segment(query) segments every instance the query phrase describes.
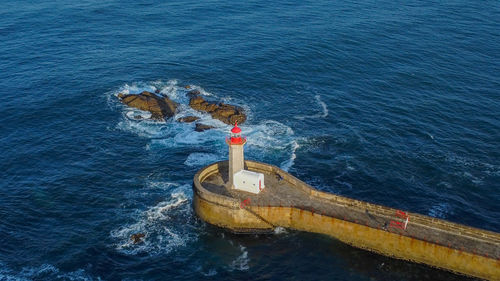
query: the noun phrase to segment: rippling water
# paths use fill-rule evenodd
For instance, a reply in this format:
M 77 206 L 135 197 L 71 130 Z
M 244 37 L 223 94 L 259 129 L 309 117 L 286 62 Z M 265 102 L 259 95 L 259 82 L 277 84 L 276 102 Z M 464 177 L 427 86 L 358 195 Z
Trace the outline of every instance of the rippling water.
M 249 140 L 246 150 L 247 158 L 275 164 L 320 189 L 355 198 L 500 232 L 500 93 L 500 5 L 498 1 L 409 1 L 277 2 L 270 4 L 255 2 L 183 1 L 164 3 L 157 1 L 81 1 L 77 3 L 17 1 L 5 0 L 0 11 L 1 170 L 0 203 L 0 280 L 197 280 L 202 279 L 365 280 L 463 280 L 461 276 L 372 254 L 345 245 L 327 237 L 281 229 L 271 236 L 237 236 L 204 224 L 193 215 L 191 183 L 193 174 L 204 165 L 227 157 L 224 139 L 229 127 L 187 107 L 186 85 L 199 89 L 207 96 L 245 107 L 250 117 L 242 127 Z M 120 105 L 115 98 L 119 92 L 136 93 L 145 90 L 157 90 L 184 105 L 176 117 L 194 114 L 218 128 L 197 134 L 193 124 L 136 120 L 132 116 L 145 114 Z M 130 244 L 130 234 L 145 233 L 145 244 Z

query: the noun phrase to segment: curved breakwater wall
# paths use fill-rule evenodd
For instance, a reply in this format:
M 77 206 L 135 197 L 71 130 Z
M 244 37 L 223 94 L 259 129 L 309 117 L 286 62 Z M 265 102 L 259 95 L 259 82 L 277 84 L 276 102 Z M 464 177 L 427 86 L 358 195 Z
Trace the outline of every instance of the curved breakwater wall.
M 417 214 L 403 212 L 411 217 L 411 224 L 413 231 L 408 232 L 397 227 L 389 228 L 385 225 L 378 225 L 371 220 L 363 220 L 363 215 L 380 218 L 393 218 L 394 214 L 401 211 L 319 191 L 313 188 L 289 174 L 274 166 L 252 161 L 245 161 L 247 169 L 272 175 L 278 173 L 285 181 L 309 195 L 304 201 L 324 202 L 324 204 L 336 204 L 348 211 L 340 218 L 338 213 L 333 213 L 326 208 L 311 209 L 306 206 L 268 205 L 258 205 L 246 204 L 238 199 L 211 192 L 203 187 L 202 182 L 212 175 L 219 173 L 220 162 L 208 166 L 202 169 L 195 175 L 193 185 L 194 192 L 193 205 L 198 216 L 209 223 L 238 232 L 253 232 L 270 231 L 279 226 L 304 231 L 328 235 L 353 246 L 397 258 L 425 264 L 459 273 L 491 280 L 500 280 L 499 234 L 465 226 Z

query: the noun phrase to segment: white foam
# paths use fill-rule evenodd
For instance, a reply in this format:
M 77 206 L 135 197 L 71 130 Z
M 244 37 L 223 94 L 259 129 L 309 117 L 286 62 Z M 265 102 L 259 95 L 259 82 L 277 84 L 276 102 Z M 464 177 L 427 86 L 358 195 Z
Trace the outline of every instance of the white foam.
M 137 110 L 131 110 L 126 112 L 126 115 L 129 119 L 136 120 L 150 119 L 152 115 L 150 112 L 143 111 Z
M 284 234 L 288 233 L 286 229 L 282 227 L 278 226 L 279 227 L 274 228 L 274 234 L 280 235 L 278 234 Z
M 299 147 L 298 139 L 294 135 L 294 131 L 288 126 L 276 121 L 270 120 L 266 120 L 259 124 L 248 126 L 241 126 L 242 130 L 247 137 L 247 158 L 252 158 L 257 159 L 260 161 L 276 161 L 283 170 L 288 171 L 293 165 L 296 158 L 296 152 Z
M 160 89 L 160 93 L 167 96 L 171 99 L 175 101 L 177 101 L 180 99 L 179 92 L 182 92 L 177 90 L 181 89 L 177 86 L 178 82 L 178 81 L 174 79 L 173 80 L 169 80 L 166 85 L 162 85 L 161 81 L 158 81 L 158 88 Z
M 171 195 L 171 199 L 167 201 L 161 202 L 157 205 L 149 209 L 144 213 L 147 220 L 150 221 L 165 220 L 170 218 L 167 213 L 170 210 L 179 206 L 188 200 L 184 193 L 177 192 Z
M 212 118 L 209 114 L 196 111 L 188 105 L 188 99 L 185 94 L 191 90 L 195 89 L 199 90 L 202 95 L 213 95 L 205 91 L 201 87 L 193 86 L 189 89 L 178 86 L 177 80 L 170 80 L 166 83 L 156 81 L 148 83 L 140 82 L 125 85 L 114 91 L 108 93 L 108 101 L 114 107 L 119 107 L 123 112 L 124 117 L 118 122 L 117 127 L 120 130 L 131 132 L 139 136 L 152 139 L 147 146 L 150 149 L 156 145 L 163 145 L 169 147 L 181 145 L 197 145 L 212 140 L 215 132 L 228 126 L 219 120 Z M 157 88 L 161 89 L 160 94 L 166 96 L 179 103 L 177 114 L 172 118 L 165 121 L 151 120 L 151 113 L 143 111 L 123 105 L 118 102 L 116 97 L 119 93 L 130 94 L 139 93 L 146 90 L 154 92 Z M 177 122 L 174 120 L 186 116 L 196 116 L 200 118 L 198 122 L 215 127 L 209 133 L 205 132 L 194 132 L 195 123 L 183 123 Z M 218 137 L 224 137 L 222 133 Z
M 195 152 L 187 157 L 184 164 L 188 166 L 201 166 L 207 164 L 211 161 L 216 161 L 225 159 L 227 155 L 227 149 L 224 140 L 232 127 L 211 117 L 210 114 L 198 112 L 189 106 L 186 93 L 191 90 L 199 90 L 201 95 L 216 96 L 195 85 L 191 85 L 189 89 L 179 86 L 178 80 L 170 80 L 166 82 L 158 81 L 126 84 L 115 91 L 108 93 L 114 105 L 123 111 L 123 118 L 117 123 L 117 128 L 124 131 L 131 132 L 139 136 L 150 140 L 145 149 L 151 150 L 169 148 L 177 149 L 181 147 L 203 147 L 204 153 Z M 294 164 L 296 157 L 296 151 L 300 146 L 291 128 L 279 122 L 272 120 L 265 120 L 258 124 L 251 124 L 251 110 L 246 104 L 240 104 L 245 110 L 248 118 L 246 123 L 241 126 L 244 135 L 248 137 L 246 152 L 247 159 L 255 159 L 280 165 L 283 169 L 288 171 Z M 160 89 L 160 93 L 169 97 L 179 103 L 178 112 L 173 118 L 161 122 L 148 119 L 150 113 L 127 107 L 117 102 L 116 96 L 119 92 L 128 93 L 139 93 L 145 90 L 152 91 Z M 202 132 L 194 131 L 195 123 L 181 123 L 174 120 L 186 116 L 196 116 L 200 118 L 197 122 L 215 127 L 216 128 Z M 318 94 L 317 98 L 318 104 L 325 107 L 321 116 L 326 116 L 329 112 Z M 135 116 L 142 116 L 142 120 L 136 120 Z M 223 96 L 222 100 L 229 100 Z
M 316 95 L 315 97 L 319 105 L 321 106 L 322 112 L 319 117 L 323 118 L 327 117 L 329 112 L 327 107 L 326 103 L 321 100 L 321 96 L 320 95 Z
M 132 132 L 141 137 L 148 138 L 155 138 L 160 136 L 161 130 L 160 132 L 161 125 L 157 122 L 150 120 L 142 120 L 138 121 L 127 119 L 121 121 L 117 124 L 117 128 L 121 130 Z
M 289 170 L 293 165 L 296 158 L 296 150 L 300 147 L 297 141 L 293 140 L 291 144 L 292 148 L 292 152 L 290 157 L 291 158 L 283 162 L 282 163 L 280 166 L 281 169 L 288 172 Z
M 155 92 L 158 88 L 153 84 L 145 82 L 136 82 L 131 84 L 126 84 L 122 86 L 117 90 L 113 92 L 112 92 L 114 96 L 116 96 L 120 93 L 127 94 L 135 94 L 140 93 L 144 91 Z
M 162 254 L 167 253 L 179 247 L 186 245 L 187 242 L 195 239 L 196 234 L 184 227 L 187 219 L 190 217 L 191 208 L 188 202 L 189 198 L 187 192 L 191 188 L 190 184 L 186 184 L 173 189 L 170 198 L 155 205 L 142 212 L 137 215 L 136 222 L 119 228 L 114 230 L 110 233 L 111 237 L 117 240 L 116 249 L 126 254 L 134 255 L 139 253 L 158 254 Z M 131 239 L 131 235 L 139 233 L 144 234 L 143 242 L 135 244 Z
M 206 96 L 216 97 L 216 95 L 212 93 L 207 91 L 201 87 L 196 85 L 192 85 L 190 89 L 189 90 L 189 91 L 193 90 L 197 90 L 199 91 L 201 95 Z
M 220 148 L 224 145 L 224 141 L 226 134 L 222 128 L 217 128 L 201 132 L 196 132 L 194 129 L 195 124 L 189 124 L 176 122 L 172 122 L 163 127 L 161 135 L 159 133 L 157 138 L 151 140 L 151 146 L 169 147 L 168 148 L 172 147 L 176 148 L 181 147 L 189 147 L 202 146 L 207 149 L 216 148 L 218 142 Z M 202 121 L 203 124 L 214 126 L 220 126 L 222 125 L 213 121 L 208 122 Z
M 195 152 L 197 153 L 191 153 L 187 158 L 184 164 L 188 166 L 204 166 L 214 162 L 220 161 L 224 159 L 224 156 L 211 153 L 201 153 Z
M 240 245 L 240 247 L 241 255 L 239 256 L 234 260 L 232 262 L 230 266 L 230 270 L 234 270 L 245 271 L 249 270 L 249 263 L 250 259 L 248 257 L 248 252 L 244 246 Z
M 173 115 L 173 120 L 176 120 L 183 117 L 190 116 L 194 116 L 200 118 L 199 121 L 210 119 L 208 115 L 208 114 L 203 113 L 195 110 L 190 107 L 189 105 L 185 104 L 179 104 L 178 107 L 178 111 L 174 117 Z
M 148 187 L 152 188 L 153 189 L 159 189 L 163 191 L 169 190 L 176 187 L 179 187 L 180 184 L 172 182 L 158 181 L 152 181 L 147 183 Z
M 308 119 L 313 119 L 324 118 L 328 116 L 329 112 L 326 103 L 321 100 L 321 97 L 318 93 L 315 97 L 317 104 L 321 111 L 316 114 L 310 115 L 305 115 L 295 116 L 294 118 L 301 120 Z
M 249 126 L 247 125 L 241 126 L 243 132 L 248 138 L 247 145 L 267 149 L 271 148 L 280 149 L 284 149 L 291 140 L 290 136 L 294 134 L 293 130 L 289 127 L 279 122 L 271 120 L 267 120 L 257 125 Z

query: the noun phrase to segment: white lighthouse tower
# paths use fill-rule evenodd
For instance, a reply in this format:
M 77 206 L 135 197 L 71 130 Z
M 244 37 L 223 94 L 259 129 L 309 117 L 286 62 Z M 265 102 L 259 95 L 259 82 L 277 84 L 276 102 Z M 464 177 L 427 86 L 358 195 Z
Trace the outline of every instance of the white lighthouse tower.
M 264 174 L 250 171 L 244 169 L 244 146 L 246 142 L 246 138 L 241 138 L 241 130 L 235 122 L 235 126 L 232 128 L 230 137 L 225 140 L 229 147 L 229 177 L 228 188 L 235 189 L 256 194 L 260 193 L 264 188 Z
M 229 148 L 229 180 L 228 184 L 230 188 L 234 188 L 234 174 L 244 169 L 244 146 L 247 140 L 241 137 L 241 130 L 235 122 L 235 126 L 231 130 L 230 138 L 226 139 L 226 143 L 228 144 Z

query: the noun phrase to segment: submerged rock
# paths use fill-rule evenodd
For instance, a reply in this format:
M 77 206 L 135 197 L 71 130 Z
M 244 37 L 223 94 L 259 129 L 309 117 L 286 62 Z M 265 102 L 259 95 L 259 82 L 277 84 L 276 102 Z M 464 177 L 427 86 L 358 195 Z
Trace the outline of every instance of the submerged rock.
M 190 99 L 197 96 L 201 94 L 202 93 L 198 90 L 192 90 L 190 91 L 185 95 Z
M 190 99 L 189 104 L 193 109 L 211 114 L 212 118 L 217 119 L 227 124 L 232 125 L 237 121 L 239 125 L 246 121 L 246 116 L 242 108 L 238 106 L 215 102 L 207 101 L 202 97 L 201 98 L 199 90 L 194 90 L 187 93 L 187 95 Z
M 167 97 L 161 97 L 153 93 L 144 90 L 141 94 L 125 94 L 121 93 L 117 95 L 120 101 L 128 106 L 151 112 L 152 116 L 150 118 L 159 120 L 171 117 L 174 115 L 177 109 L 177 103 L 171 100 Z
M 216 128 L 212 126 L 199 123 L 197 123 L 195 129 L 195 131 L 200 132 L 202 132 L 213 128 Z
M 131 234 L 131 239 L 135 245 L 136 244 L 143 242 L 142 238 L 146 237 L 144 233 L 137 233 L 132 235 Z
M 190 123 L 196 121 L 200 119 L 199 117 L 193 116 L 185 116 L 187 117 L 182 117 L 177 119 L 178 122 Z

